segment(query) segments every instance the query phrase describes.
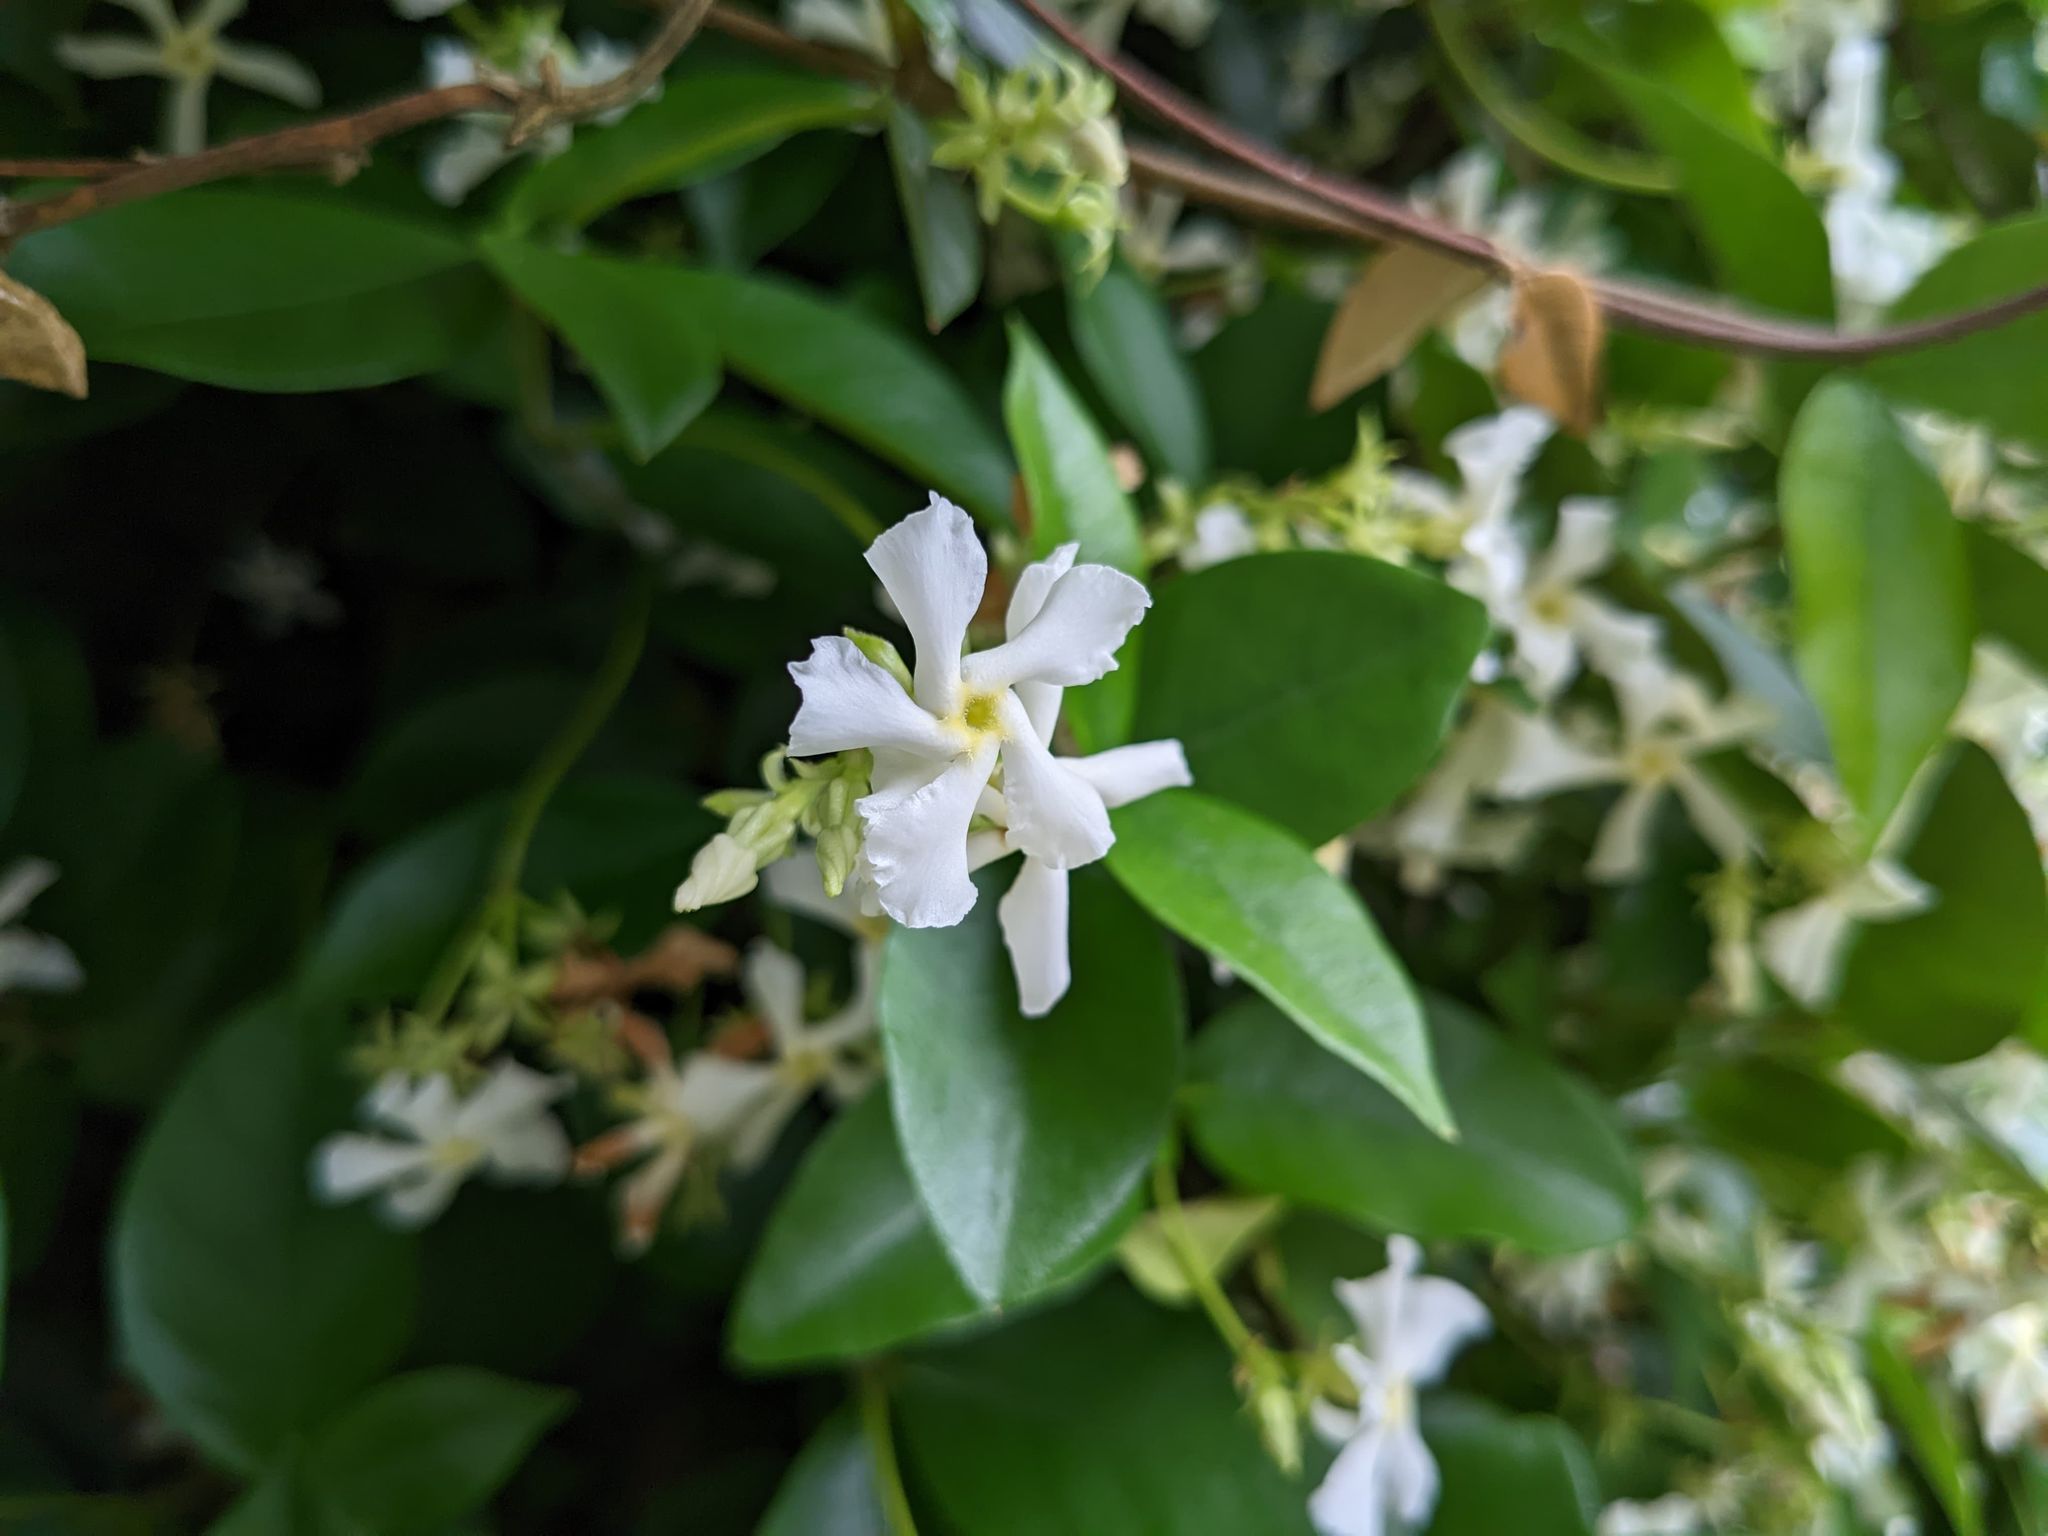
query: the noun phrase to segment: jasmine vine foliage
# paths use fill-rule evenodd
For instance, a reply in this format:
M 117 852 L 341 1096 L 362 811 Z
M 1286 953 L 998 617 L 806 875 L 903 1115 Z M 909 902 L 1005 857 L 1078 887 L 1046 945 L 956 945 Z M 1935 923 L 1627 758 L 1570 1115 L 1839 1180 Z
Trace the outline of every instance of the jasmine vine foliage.
M 2048 22 L 2029 0 L 1384 0 L 1348 7 L 1289 0 L 412 0 L 296 8 L 271 0 L 6 0 L 0 31 L 0 1531 L 215 1536 L 878 1536 L 2048 1536 Z

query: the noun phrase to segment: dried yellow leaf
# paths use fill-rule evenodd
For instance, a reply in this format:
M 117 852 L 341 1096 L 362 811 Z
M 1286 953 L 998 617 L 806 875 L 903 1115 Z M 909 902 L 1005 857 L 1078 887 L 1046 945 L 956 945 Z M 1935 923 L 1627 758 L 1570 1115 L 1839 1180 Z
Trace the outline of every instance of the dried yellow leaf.
M 1515 280 L 1512 330 L 1499 358 L 1499 381 L 1509 394 L 1552 415 L 1568 432 L 1583 437 L 1597 425 L 1602 413 L 1602 376 L 1606 330 L 1599 304 L 1584 281 L 1568 271 L 1556 270 L 1519 272 Z
M 1365 268 L 1352 284 L 1326 332 L 1308 397 L 1311 410 L 1323 411 L 1384 375 L 1409 353 L 1425 332 L 1451 309 L 1485 285 L 1486 275 L 1481 269 L 1420 246 L 1394 244 Z
M 86 352 L 76 331 L 44 296 L 0 272 L 0 376 L 83 400 L 87 394 Z

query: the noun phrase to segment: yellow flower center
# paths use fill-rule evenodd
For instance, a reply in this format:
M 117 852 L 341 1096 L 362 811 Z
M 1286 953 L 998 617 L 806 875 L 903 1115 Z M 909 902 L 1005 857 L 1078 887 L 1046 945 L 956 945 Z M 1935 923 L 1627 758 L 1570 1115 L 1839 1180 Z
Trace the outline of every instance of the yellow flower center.
M 1555 587 L 1544 587 L 1536 590 L 1529 596 L 1528 609 L 1532 617 L 1545 624 L 1560 627 L 1566 624 L 1570 616 L 1570 596 L 1565 590 Z
M 466 1172 L 481 1160 L 485 1152 L 485 1146 L 481 1141 L 467 1137 L 450 1137 L 434 1145 L 431 1152 L 431 1160 L 438 1166 L 452 1172 Z
M 1389 1428 L 1397 1428 L 1406 1425 L 1415 1417 L 1415 1398 L 1413 1386 L 1409 1379 L 1404 1376 L 1388 1381 L 1384 1391 L 1384 1424 Z
M 1630 779 L 1645 785 L 1667 782 L 1682 766 L 1685 758 L 1669 743 L 1659 739 L 1637 744 L 1627 755 L 1626 764 Z
M 167 35 L 163 40 L 162 63 L 168 72 L 186 79 L 200 79 L 211 75 L 216 71 L 217 57 L 213 33 L 203 30 L 182 28 Z
M 946 723 L 965 739 L 970 749 L 980 746 L 985 739 L 1003 735 L 1000 714 L 1001 694 L 996 692 L 967 694 L 961 701 L 955 713 Z

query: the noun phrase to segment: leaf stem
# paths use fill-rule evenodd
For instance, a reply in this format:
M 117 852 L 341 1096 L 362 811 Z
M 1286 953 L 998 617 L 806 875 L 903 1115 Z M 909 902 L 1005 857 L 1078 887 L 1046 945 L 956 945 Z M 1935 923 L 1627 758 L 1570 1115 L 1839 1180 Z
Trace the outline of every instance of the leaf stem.
M 1244 1360 L 1264 1349 L 1222 1290 L 1202 1258 L 1181 1205 L 1176 1184 L 1178 1157 L 1176 1139 L 1171 1135 L 1163 1141 L 1154 1162 L 1152 1181 L 1153 1204 L 1161 1222 L 1161 1231 L 1188 1284 L 1217 1331 L 1234 1355 Z
M 888 1386 L 881 1366 L 872 1364 L 863 1367 L 856 1377 L 860 1420 L 885 1518 L 894 1536 L 917 1536 L 916 1522 L 902 1478 L 892 1427 Z

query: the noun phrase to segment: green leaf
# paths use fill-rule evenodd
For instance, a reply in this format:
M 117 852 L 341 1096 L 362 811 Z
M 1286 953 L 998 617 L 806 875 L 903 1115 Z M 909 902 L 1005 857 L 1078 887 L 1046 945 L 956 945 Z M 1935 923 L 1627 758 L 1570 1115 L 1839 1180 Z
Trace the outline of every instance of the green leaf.
M 1658 0 L 1652 4 L 1615 12 L 1616 42 L 1631 69 L 1659 84 L 1748 149 L 1765 156 L 1773 154 L 1770 139 L 1752 101 L 1753 83 L 1733 54 L 1718 22 L 1705 7 L 1687 0 Z
M 899 102 L 890 103 L 887 139 L 899 200 L 909 240 L 928 329 L 936 333 L 972 304 L 980 289 L 983 269 L 983 234 L 971 195 L 957 178 L 931 166 L 931 134 L 923 119 Z
M 515 231 L 543 223 L 580 227 L 621 202 L 658 192 L 676 190 L 741 164 L 804 130 L 872 122 L 881 99 L 872 88 L 816 75 L 751 71 L 672 77 L 660 99 L 643 103 L 614 125 L 581 128 L 568 151 L 535 164 L 507 201 L 506 218 Z
M 754 1536 L 891 1536 L 875 1483 L 872 1460 L 855 1416 L 844 1408 L 823 1422 L 792 1463 Z
M 891 1122 L 887 1093 L 878 1091 L 839 1118 L 813 1143 L 770 1219 L 733 1307 L 730 1347 L 734 1358 L 748 1367 L 767 1369 L 862 1357 L 977 1316 L 983 1310 L 952 1268 L 910 1182 Z
M 1286 1212 L 1286 1203 L 1275 1197 L 1237 1197 L 1219 1195 L 1186 1202 L 1179 1212 L 1203 1274 L 1225 1280 L 1254 1244 L 1267 1234 Z M 1181 1256 L 1167 1235 L 1166 1218 L 1159 1210 L 1148 1211 L 1125 1235 L 1118 1247 L 1118 1261 L 1134 1286 L 1161 1305 L 1190 1306 L 1197 1299 Z
M 1905 1329 L 1882 1314 L 1864 1339 L 1865 1357 L 1873 1380 L 1893 1420 L 1904 1430 L 1907 1447 L 1933 1490 L 1956 1536 L 1984 1536 L 1985 1524 L 1977 1488 L 1983 1473 L 1974 1463 L 1953 1394 L 1932 1384 L 1917 1371 L 1906 1348 Z
M 2048 672 L 2048 571 L 2023 549 L 1981 525 L 1966 523 L 1960 525 L 1969 573 L 1973 608 L 1980 637 L 2003 642 L 2036 673 Z
M 1691 1112 L 1709 1136 L 1744 1155 L 1753 1165 L 1784 1164 L 1789 1178 L 1808 1188 L 1819 1179 L 1846 1172 L 1856 1161 L 1876 1157 L 1902 1161 L 1911 1151 L 1911 1142 L 1890 1122 L 1845 1089 L 1800 1067 L 1768 1058 L 1712 1061 L 1687 1087 Z
M 1210 1022 L 1194 1043 L 1189 1125 L 1205 1159 L 1240 1185 L 1337 1212 L 1379 1230 L 1407 1233 L 1423 1239 L 1488 1238 L 1540 1253 L 1566 1252 L 1616 1243 L 1630 1234 L 1642 1211 L 1634 1160 L 1606 1103 L 1543 1056 L 1524 1050 L 1459 1006 L 1433 999 L 1428 1014 L 1438 1077 L 1463 1136 L 1453 1143 L 1431 1134 L 1386 1091 L 1362 1076 L 1331 1071 L 1325 1054 L 1264 1001 L 1246 999 Z
M 1282 1474 L 1266 1456 L 1230 1385 L 1231 1361 L 1202 1320 L 1152 1307 L 1120 1285 L 1104 1285 L 1073 1306 L 917 1361 L 905 1371 L 896 1404 L 910 1464 L 945 1518 L 946 1527 L 986 1536 L 1072 1536 L 1076 1533 L 1155 1533 L 1178 1536 L 1310 1536 L 1304 1488 Z
M 1065 268 L 1070 335 L 1092 382 L 1139 444 L 1155 472 L 1169 474 L 1190 488 L 1207 483 L 1211 467 L 1208 421 L 1191 364 L 1174 337 L 1171 316 L 1157 292 L 1119 258 L 1092 284 L 1070 262 Z
M 2039 992 L 2048 955 L 2048 895 L 2030 822 L 1992 758 L 1974 744 L 1957 743 L 1932 771 L 1918 825 L 1902 845 L 1901 862 L 1934 890 L 1934 905 L 1902 920 L 1862 926 L 1850 948 L 1834 1015 L 1860 1035 L 1887 1050 L 1916 1060 L 1946 1062 L 1980 1055 L 2020 1026 Z
M 1230 967 L 1302 1027 L 1317 1043 L 1384 1085 L 1433 1132 L 1452 1135 L 1453 1119 L 1435 1075 L 1422 1010 L 1410 983 L 1352 889 L 1331 876 L 1290 835 L 1251 814 L 1193 791 L 1172 789 L 1114 812 L 1117 840 L 1108 857 L 1111 872 L 1156 918 Z
M 1134 739 L 1177 738 L 1184 744 L 1197 788 L 1247 807 L 1317 845 L 1386 809 L 1431 763 L 1488 628 L 1480 605 L 1433 578 L 1352 554 L 1300 551 L 1249 556 L 1210 567 L 1165 585 L 1145 622 Z
M 304 1454 L 304 1476 L 320 1498 L 360 1529 L 384 1536 L 436 1536 L 483 1505 L 520 1464 L 536 1441 L 569 1411 L 575 1396 L 565 1390 L 535 1386 L 471 1367 L 441 1367 L 410 1372 L 380 1383 L 322 1427 Z
M 175 1425 L 217 1459 L 243 1471 L 266 1462 L 384 1370 L 404 1347 L 416 1283 L 413 1240 L 381 1229 L 364 1208 L 323 1208 L 309 1192 L 309 1158 L 317 1140 L 351 1122 L 356 1089 L 342 1074 L 346 1026 L 341 1009 L 309 1009 L 274 1000 L 240 1015 L 205 1048 L 172 1092 L 142 1143 L 117 1204 L 112 1253 L 113 1308 L 122 1357 Z
M 1031 550 L 1041 557 L 1069 540 L 1080 542 L 1079 558 L 1143 576 L 1143 543 L 1136 512 L 1118 482 L 1107 445 L 1081 403 L 1025 323 L 1013 317 L 1009 325 L 1010 361 L 1004 387 L 1004 416 L 1016 452 L 1031 512 Z
M 782 280 L 695 270 L 681 275 L 694 292 L 697 311 L 712 331 L 727 368 L 767 392 L 814 416 L 968 508 L 986 527 L 1007 528 L 1013 467 L 1001 442 L 958 382 L 924 347 L 853 307 L 828 300 Z
M 1959 529 L 1933 471 L 1907 445 L 1889 408 L 1867 386 L 1836 378 L 1816 388 L 1795 422 L 1781 470 L 1780 505 L 1794 598 L 1794 650 L 1802 677 L 1822 712 L 1842 784 L 1863 818 L 1866 838 L 1877 838 L 1927 755 L 1938 745 L 1967 683 L 1974 630 L 1968 572 Z
M 2048 311 L 2037 311 L 1971 336 L 1878 358 L 1865 365 L 1865 377 L 1902 401 L 1982 424 L 1997 435 L 2048 445 L 2048 383 L 2037 363 L 2048 349 Z M 2036 214 L 1991 226 L 1951 252 L 1922 277 L 1886 316 L 1893 323 L 1923 320 L 1990 303 L 2038 285 L 2048 267 L 2048 215 Z
M 615 413 L 634 457 L 643 463 L 669 444 L 716 396 L 721 381 L 717 353 L 686 281 L 679 283 L 677 269 L 586 254 L 563 254 L 502 236 L 481 242 L 486 258 L 497 273 L 577 350 Z
M 300 392 L 367 387 L 441 369 L 481 338 L 500 306 L 490 281 L 465 243 L 421 224 L 356 206 L 258 191 L 203 189 L 132 203 L 25 238 L 9 255 L 8 273 L 45 295 L 79 331 L 93 360 L 132 363 L 176 376 L 245 390 Z
M 1169 954 L 1149 920 L 1100 872 L 1071 877 L 1073 986 L 1048 1016 L 1022 1016 L 996 909 L 1015 867 L 1006 862 L 980 877 L 981 896 L 967 919 L 953 928 L 893 931 L 885 955 L 879 1005 L 896 1125 L 912 1177 L 957 1271 L 976 1295 L 994 1305 L 1038 1293 L 1110 1245 L 1169 1122 L 1178 1073 L 1183 1004 Z
M 1496 1536 L 1511 1530 L 1518 1536 L 1592 1536 L 1598 1485 L 1583 1445 L 1563 1422 L 1541 1415 L 1512 1416 L 1480 1400 L 1447 1396 L 1430 1401 L 1422 1413 L 1424 1438 L 1437 1459 L 1443 1491 L 1428 1530 L 1430 1536 Z

